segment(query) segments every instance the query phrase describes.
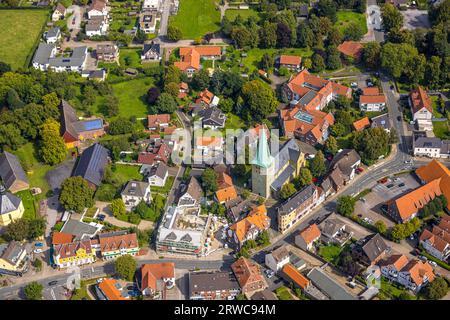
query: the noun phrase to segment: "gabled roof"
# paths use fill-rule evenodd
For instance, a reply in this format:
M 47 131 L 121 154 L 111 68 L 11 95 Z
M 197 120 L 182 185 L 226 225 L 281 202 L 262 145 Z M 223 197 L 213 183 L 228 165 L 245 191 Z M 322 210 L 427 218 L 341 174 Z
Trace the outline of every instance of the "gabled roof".
M 412 110 L 413 114 L 424 108 L 428 110 L 431 114 L 433 112 L 432 103 L 432 102 L 425 90 L 420 86 L 419 85 L 416 89 L 412 90 L 410 94 L 410 98 L 412 103 Z
M 280 64 L 293 65 L 300 65 L 301 63 L 301 57 L 297 56 L 287 55 L 281 55 L 280 58 Z
M 226 271 L 217 271 L 211 272 L 204 271 L 200 272 L 189 272 L 189 294 L 191 299 L 195 293 L 204 292 L 213 292 L 227 290 L 233 290 L 237 291 L 240 289 L 239 284 L 236 278 L 233 273 Z
M 376 234 L 367 236 L 365 240 L 365 244 L 363 246 L 362 244 L 362 249 L 365 254 L 369 259 L 370 263 L 376 260 L 382 255 L 385 253 L 388 247 L 385 242 L 380 235 L 381 234 Z
M 377 104 L 375 103 L 381 104 L 386 103 L 386 99 L 384 95 L 361 95 L 360 98 L 360 103 L 363 104 Z
M 267 229 L 270 225 L 270 219 L 267 215 L 267 209 L 264 204 L 253 208 L 247 216 L 243 219 L 230 226 L 230 229 L 234 231 L 239 241 L 242 242 L 244 241 L 248 233 L 251 228 L 255 227 L 261 232 Z
M 259 266 L 247 259 L 242 257 L 235 262 L 231 265 L 232 269 L 242 289 L 243 288 L 252 283 L 259 282 L 263 282 L 267 285 L 266 281 L 261 273 Z
M 118 300 L 126 300 L 126 298 L 122 296 L 121 292 L 118 288 L 117 286 L 118 286 L 117 280 L 111 278 L 107 278 L 102 280 L 98 286 L 107 299 L 108 300 L 113 300 L 111 301 Z
M 92 0 L 92 2 L 88 9 L 88 12 L 92 10 L 95 10 L 102 11 L 106 8 L 106 4 L 107 5 L 105 0 Z
M 28 179 L 18 159 L 15 155 L 5 151 L 0 155 L 0 175 L 1 181 L 7 190 L 13 185 L 15 181 L 19 180 L 24 182 L 28 184 Z
M 317 225 L 315 223 L 300 231 L 299 235 L 303 238 L 307 245 L 315 241 L 320 238 L 321 234 L 321 232 Z
M 177 61 L 173 64 L 181 70 L 184 71 L 187 69 L 192 68 L 197 70 L 200 69 L 200 58 L 203 56 L 214 56 L 221 55 L 221 47 L 217 46 L 202 46 L 198 47 L 181 47 L 179 50 L 179 54 L 182 61 Z
M 289 252 L 285 246 L 281 246 L 277 248 L 270 253 L 276 262 L 280 262 L 289 257 Z
M 66 8 L 60 3 L 58 3 L 55 10 L 60 11 L 58 12 L 64 13 L 66 12 Z
M 0 185 L 0 215 L 5 214 L 7 214 L 13 211 L 17 210 L 22 202 L 22 200 L 18 197 L 9 192 L 6 192 L 6 191 L 2 185 Z
M 288 214 L 300 206 L 303 202 L 307 201 L 314 196 L 315 191 L 316 192 L 317 188 L 314 184 L 310 184 L 299 191 L 292 196 L 284 202 L 281 205 L 278 209 L 279 214 L 283 215 L 284 214 Z
M 362 53 L 363 47 L 361 43 L 353 41 L 344 41 L 344 42 L 340 44 L 337 48 L 341 53 L 347 56 L 349 56 L 356 59 L 359 59 Z
M 427 262 L 424 262 L 416 260 L 412 260 L 400 271 L 403 272 L 408 272 L 412 281 L 418 286 L 422 285 L 424 282 L 426 277 L 430 283 L 435 279 L 435 275 L 434 275 L 432 266 Z
M 74 241 L 75 236 L 71 234 L 60 232 L 58 232 L 54 231 L 52 237 L 52 245 L 57 245 L 70 243 Z
M 153 52 L 159 55 L 160 53 L 160 44 L 152 43 L 148 44 L 144 44 L 143 51 L 142 50 L 142 55 L 144 55 L 148 53 L 149 52 Z
M 107 165 L 108 161 L 108 150 L 99 144 L 97 143 L 88 148 L 84 150 L 84 151 L 79 159 L 73 174 L 72 176 L 80 176 L 98 187 L 101 183 L 103 178 L 105 166 Z
M 374 86 L 375 87 L 367 87 L 362 89 L 362 94 L 365 96 L 375 96 L 379 95 L 379 88 Z
M 54 252 L 62 258 L 62 259 L 67 258 L 75 257 L 77 255 L 77 251 L 81 249 L 85 250 L 87 254 L 92 254 L 91 240 L 82 240 L 80 241 L 76 241 L 69 243 L 58 244 L 53 246 L 54 250 Z
M 148 127 L 154 127 L 160 124 L 168 124 L 170 121 L 170 114 L 158 114 L 154 115 L 148 115 L 147 119 L 148 121 Z
M 354 149 L 344 149 L 336 155 L 335 156 L 330 164 L 330 168 L 336 169 L 338 166 L 341 171 L 344 174 L 348 176 L 350 174 L 352 170 L 352 166 L 353 166 L 361 160 L 360 156 L 359 155 Z
M 175 278 L 175 264 L 172 262 L 164 262 L 162 263 L 143 264 L 141 267 L 141 290 L 149 288 L 153 290 L 158 290 L 157 282 L 164 279 L 170 279 Z
M 192 176 L 189 181 L 188 185 L 187 185 L 185 190 L 183 191 L 182 196 L 183 196 L 186 194 L 188 194 L 194 199 L 198 202 L 199 202 L 203 194 L 203 190 L 200 184 L 196 178 Z
M 282 269 L 283 273 L 289 277 L 294 283 L 298 285 L 301 289 L 305 289 L 310 285 L 310 281 L 299 272 L 292 264 L 288 263 L 289 264 L 284 265 Z
M 222 188 L 216 191 L 216 196 L 219 202 L 229 201 L 237 198 L 238 197 L 236 189 L 233 185 L 223 188 Z
M 137 235 L 134 233 L 126 233 L 116 232 L 118 233 L 111 232 L 113 233 L 100 234 L 99 237 L 100 249 L 102 253 L 107 252 L 114 251 L 122 249 L 126 249 L 139 248 L 138 244 Z
M 129 181 L 121 193 L 121 195 L 130 196 L 140 197 L 144 197 L 150 185 L 146 182 L 138 181 Z
M 156 164 L 150 169 L 149 176 L 150 177 L 155 176 L 161 178 L 159 179 L 164 179 L 168 173 L 168 168 L 166 164 L 162 162 L 160 162 Z
M 356 131 L 361 131 L 366 128 L 370 127 L 370 122 L 368 117 L 364 117 L 364 118 L 358 120 L 353 123 L 353 126 Z
M 380 262 L 380 265 L 383 266 L 392 266 L 396 271 L 400 271 L 402 268 L 408 264 L 408 259 L 405 255 L 401 254 L 395 254 L 388 257 L 388 258 L 383 261 Z

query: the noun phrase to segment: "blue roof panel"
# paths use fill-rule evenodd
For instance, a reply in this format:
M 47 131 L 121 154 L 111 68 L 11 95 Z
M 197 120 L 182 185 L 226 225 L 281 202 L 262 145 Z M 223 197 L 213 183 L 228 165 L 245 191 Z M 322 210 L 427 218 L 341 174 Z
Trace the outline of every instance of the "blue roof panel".
M 100 119 L 96 119 L 94 120 L 84 121 L 83 124 L 85 131 L 95 130 L 102 129 L 103 127 L 103 121 Z

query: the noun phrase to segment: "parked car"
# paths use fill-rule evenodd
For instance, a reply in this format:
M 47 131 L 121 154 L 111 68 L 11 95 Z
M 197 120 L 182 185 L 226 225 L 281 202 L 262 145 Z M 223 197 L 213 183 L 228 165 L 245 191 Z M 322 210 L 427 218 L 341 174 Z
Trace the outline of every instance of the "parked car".
M 106 217 L 107 216 L 103 214 L 99 214 L 97 217 L 98 220 L 100 221 L 104 221 Z
M 53 286 L 57 284 L 59 282 L 56 280 L 52 280 L 54 281 L 50 281 L 48 284 L 49 286 Z
M 400 187 L 404 187 L 405 185 L 405 183 L 401 183 L 397 186 Z
M 401 120 L 401 116 L 397 116 L 397 121 L 400 122 Z
M 387 182 L 388 180 L 386 177 L 381 179 L 377 182 L 383 184 Z
M 43 252 L 43 250 L 39 248 L 38 248 L 34 250 L 33 249 L 33 253 L 38 254 Z
M 434 267 L 437 267 L 437 263 L 434 261 L 428 261 L 428 263 Z
M 421 254 L 418 258 L 423 261 L 426 262 L 428 261 L 428 258 L 422 255 Z
M 389 189 L 393 187 L 394 185 L 395 184 L 391 184 L 387 185 L 387 189 L 388 187 Z

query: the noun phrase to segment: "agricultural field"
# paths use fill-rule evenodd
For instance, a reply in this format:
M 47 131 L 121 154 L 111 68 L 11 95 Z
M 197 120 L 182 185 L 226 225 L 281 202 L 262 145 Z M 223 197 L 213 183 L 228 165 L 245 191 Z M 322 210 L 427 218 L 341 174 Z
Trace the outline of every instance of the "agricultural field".
M 365 15 L 363 14 L 351 11 L 338 11 L 337 14 L 337 19 L 336 26 L 343 34 L 346 29 L 347 28 L 349 23 L 353 21 L 360 25 L 365 34 L 368 32 L 367 23 Z
M 43 27 L 49 15 L 49 10 L 0 10 L 0 29 L 2 33 L 0 40 L 0 61 L 10 64 L 13 69 L 24 67 L 28 57 L 34 53 L 32 51 L 36 42 L 40 36 Z
M 178 14 L 170 18 L 169 25 L 176 26 L 182 31 L 183 39 L 195 39 L 203 36 L 208 33 L 218 31 L 220 28 L 220 11 L 216 9 L 214 0 L 184 0 L 180 2 L 180 6 Z

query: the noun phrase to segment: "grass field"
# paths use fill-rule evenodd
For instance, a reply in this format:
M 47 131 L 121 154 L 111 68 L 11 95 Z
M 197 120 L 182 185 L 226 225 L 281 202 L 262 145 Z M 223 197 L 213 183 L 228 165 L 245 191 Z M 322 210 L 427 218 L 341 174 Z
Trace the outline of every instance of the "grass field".
M 439 108 L 439 96 L 433 95 L 434 96 L 430 96 L 430 98 L 432 102 L 433 112 L 433 116 L 436 118 L 442 118 L 445 116 L 438 110 Z
M 176 26 L 182 31 L 183 39 L 195 39 L 204 35 L 210 32 L 214 32 L 220 29 L 220 11 L 216 10 L 214 0 L 181 0 L 178 14 L 170 18 L 169 25 Z
M 259 13 L 256 11 L 252 9 L 244 10 L 232 9 L 228 9 L 227 11 L 226 9 L 225 15 L 230 21 L 234 21 L 239 14 L 244 20 L 246 20 L 250 17 L 255 17 L 259 20 L 260 18 Z
M 112 85 L 114 94 L 119 100 L 119 115 L 128 118 L 131 116 L 135 116 L 139 118 L 146 117 L 148 113 L 148 107 L 146 101 L 146 93 L 153 83 L 153 79 L 148 77 L 117 83 Z
M 25 211 L 24 212 L 23 218 L 30 220 L 35 219 L 36 217 L 36 213 L 35 200 L 33 196 L 29 190 L 25 190 L 17 193 L 16 194 L 20 199 L 21 197 L 24 207 Z
M 278 288 L 275 290 L 275 293 L 279 300 L 294 300 L 294 298 L 290 291 L 287 287 L 283 286 Z
M 365 34 L 368 32 L 366 18 L 363 14 L 355 12 L 349 11 L 338 11 L 337 14 L 337 19 L 336 26 L 343 34 L 348 25 L 351 21 L 353 21 L 360 25 L 363 29 Z
M 0 37 L 0 61 L 10 64 L 13 69 L 23 67 L 34 45 L 36 40 L 40 35 L 41 30 L 46 20 L 49 13 L 47 10 L 0 10 L 0 29 L 2 34 Z
M 280 50 L 278 49 L 263 49 L 255 48 L 246 52 L 248 56 L 241 59 L 244 66 L 248 68 L 250 72 L 259 69 L 258 65 L 261 60 L 263 55 L 266 53 L 275 57 L 275 56 L 283 54 L 290 55 L 300 56 L 303 58 L 312 56 L 312 52 L 310 49 L 296 48 L 288 48 Z
M 342 250 L 343 249 L 339 246 L 335 245 L 326 245 L 328 246 L 324 246 L 320 247 L 319 251 L 319 255 L 329 262 L 335 263 L 337 258 L 338 258 Z
M 434 121 L 433 124 L 433 131 L 435 136 L 441 139 L 447 139 L 450 137 L 450 133 L 448 121 Z
M 125 165 L 117 164 L 115 167 L 114 175 L 116 176 L 119 181 L 126 182 L 132 180 L 142 181 L 143 177 L 139 172 L 140 166 Z

